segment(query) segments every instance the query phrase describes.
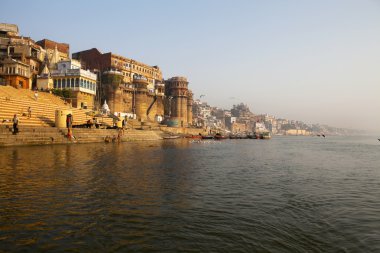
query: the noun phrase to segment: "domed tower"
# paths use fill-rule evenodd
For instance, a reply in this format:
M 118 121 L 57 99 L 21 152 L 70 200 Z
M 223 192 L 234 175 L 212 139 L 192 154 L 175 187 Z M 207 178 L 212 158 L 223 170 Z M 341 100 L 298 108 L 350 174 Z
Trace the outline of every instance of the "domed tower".
M 169 100 L 169 110 L 170 120 L 174 120 L 178 121 L 178 127 L 187 127 L 188 125 L 187 103 L 188 95 L 188 82 L 186 77 L 173 77 L 165 81 L 165 91 L 166 95 Z
M 147 111 L 148 107 L 147 102 L 147 95 L 148 91 L 147 86 L 148 86 L 148 82 L 146 78 L 142 76 L 137 76 L 135 74 L 133 81 L 133 85 L 134 83 L 136 91 L 135 100 L 134 107 L 135 105 L 135 113 L 138 120 L 145 121 L 147 118 Z
M 191 90 L 188 91 L 187 106 L 187 121 L 188 125 L 191 125 L 192 123 L 192 119 L 193 115 L 192 111 L 193 99 L 193 94 Z

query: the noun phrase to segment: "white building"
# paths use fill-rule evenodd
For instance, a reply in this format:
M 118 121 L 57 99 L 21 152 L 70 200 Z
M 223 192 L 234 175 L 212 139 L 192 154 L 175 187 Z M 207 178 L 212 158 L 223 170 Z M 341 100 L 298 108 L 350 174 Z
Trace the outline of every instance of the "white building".
M 53 85 L 55 89 L 69 89 L 74 91 L 78 91 L 94 95 L 96 94 L 96 88 L 97 76 L 93 73 L 88 70 L 81 69 L 81 63 L 75 60 L 68 60 L 66 61 L 62 61 L 57 63 L 57 70 L 51 71 L 51 76 L 53 80 Z
M 93 73 L 88 70 L 81 69 L 81 63 L 76 60 L 71 59 L 67 60 L 61 61 L 56 64 L 56 70 L 51 70 L 50 75 L 53 80 L 53 88 L 62 90 L 65 89 L 72 91 L 72 98 L 71 96 L 72 105 L 75 107 L 93 108 L 94 104 L 94 98 L 96 94 L 97 80 L 97 75 Z

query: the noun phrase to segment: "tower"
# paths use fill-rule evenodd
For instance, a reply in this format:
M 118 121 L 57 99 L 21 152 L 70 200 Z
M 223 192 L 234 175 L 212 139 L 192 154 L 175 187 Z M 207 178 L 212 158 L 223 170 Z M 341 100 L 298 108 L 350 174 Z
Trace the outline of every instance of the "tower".
M 187 104 L 188 96 L 188 82 L 186 77 L 173 77 L 165 81 L 165 91 L 166 95 L 169 100 L 169 110 L 170 120 L 174 120 L 178 122 L 179 127 L 188 127 L 188 108 Z
M 134 86 L 135 84 L 135 103 L 134 103 L 136 118 L 142 121 L 148 120 L 147 119 L 147 111 L 148 107 L 147 100 L 148 88 L 147 90 L 148 83 L 147 79 L 145 77 L 141 76 L 135 75 L 133 81 Z

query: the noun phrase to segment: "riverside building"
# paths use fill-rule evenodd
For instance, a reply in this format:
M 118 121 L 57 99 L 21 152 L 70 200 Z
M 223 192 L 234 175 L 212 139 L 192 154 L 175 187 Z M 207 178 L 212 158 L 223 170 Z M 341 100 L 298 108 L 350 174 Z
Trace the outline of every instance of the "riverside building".
M 156 121 L 160 122 L 163 118 L 164 114 L 164 85 L 161 71 L 158 66 L 152 66 L 112 53 L 102 53 L 95 48 L 90 49 L 72 54 L 73 59 L 80 61 L 85 68 L 98 71 L 99 81 L 99 86 L 97 104 L 100 105 L 106 100 L 111 112 L 119 116 L 126 116 L 143 121 Z
M 94 108 L 94 98 L 96 94 L 97 75 L 87 70 L 82 69 L 79 61 L 74 60 L 70 59 L 70 60 L 61 61 L 57 63 L 57 69 L 50 72 L 50 76 L 53 81 L 53 89 L 67 89 L 72 91 L 72 107 L 83 108 Z
M 173 77 L 165 81 L 165 93 L 169 99 L 168 104 L 169 102 L 169 121 L 172 126 L 187 127 L 192 124 L 192 111 L 193 97 L 192 92 L 188 90 L 188 86 L 189 82 L 188 82 L 186 77 Z
M 52 41 L 45 40 L 37 42 L 28 37 L 20 36 L 18 26 L 13 24 L 0 23 L 0 69 L 3 69 L 0 73 L 0 83 L 3 85 L 10 85 L 16 88 L 32 89 L 32 88 L 37 87 L 37 78 L 42 73 L 43 67 L 46 62 L 54 62 L 53 65 L 61 60 L 69 58 L 69 46 L 63 43 L 59 43 Z M 56 60 L 52 57 L 54 49 L 50 48 L 58 46 L 57 52 L 61 55 Z

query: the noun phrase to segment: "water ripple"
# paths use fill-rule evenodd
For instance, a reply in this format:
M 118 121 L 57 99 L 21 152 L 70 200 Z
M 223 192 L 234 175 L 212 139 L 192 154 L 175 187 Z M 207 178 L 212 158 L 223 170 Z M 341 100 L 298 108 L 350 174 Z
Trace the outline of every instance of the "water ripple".
M 380 252 L 380 222 L 379 217 L 380 203 L 377 198 L 380 194 L 379 145 L 369 140 L 332 137 L 323 139 L 296 137 L 292 138 L 280 137 L 266 142 L 252 140 L 224 141 L 217 145 L 194 143 L 184 140 L 164 142 L 124 143 L 119 145 L 93 144 L 41 147 L 18 147 L 1 149 L 0 158 L 0 251 L 9 252 L 63 251 L 86 252 L 176 252 L 180 251 L 191 252 Z

